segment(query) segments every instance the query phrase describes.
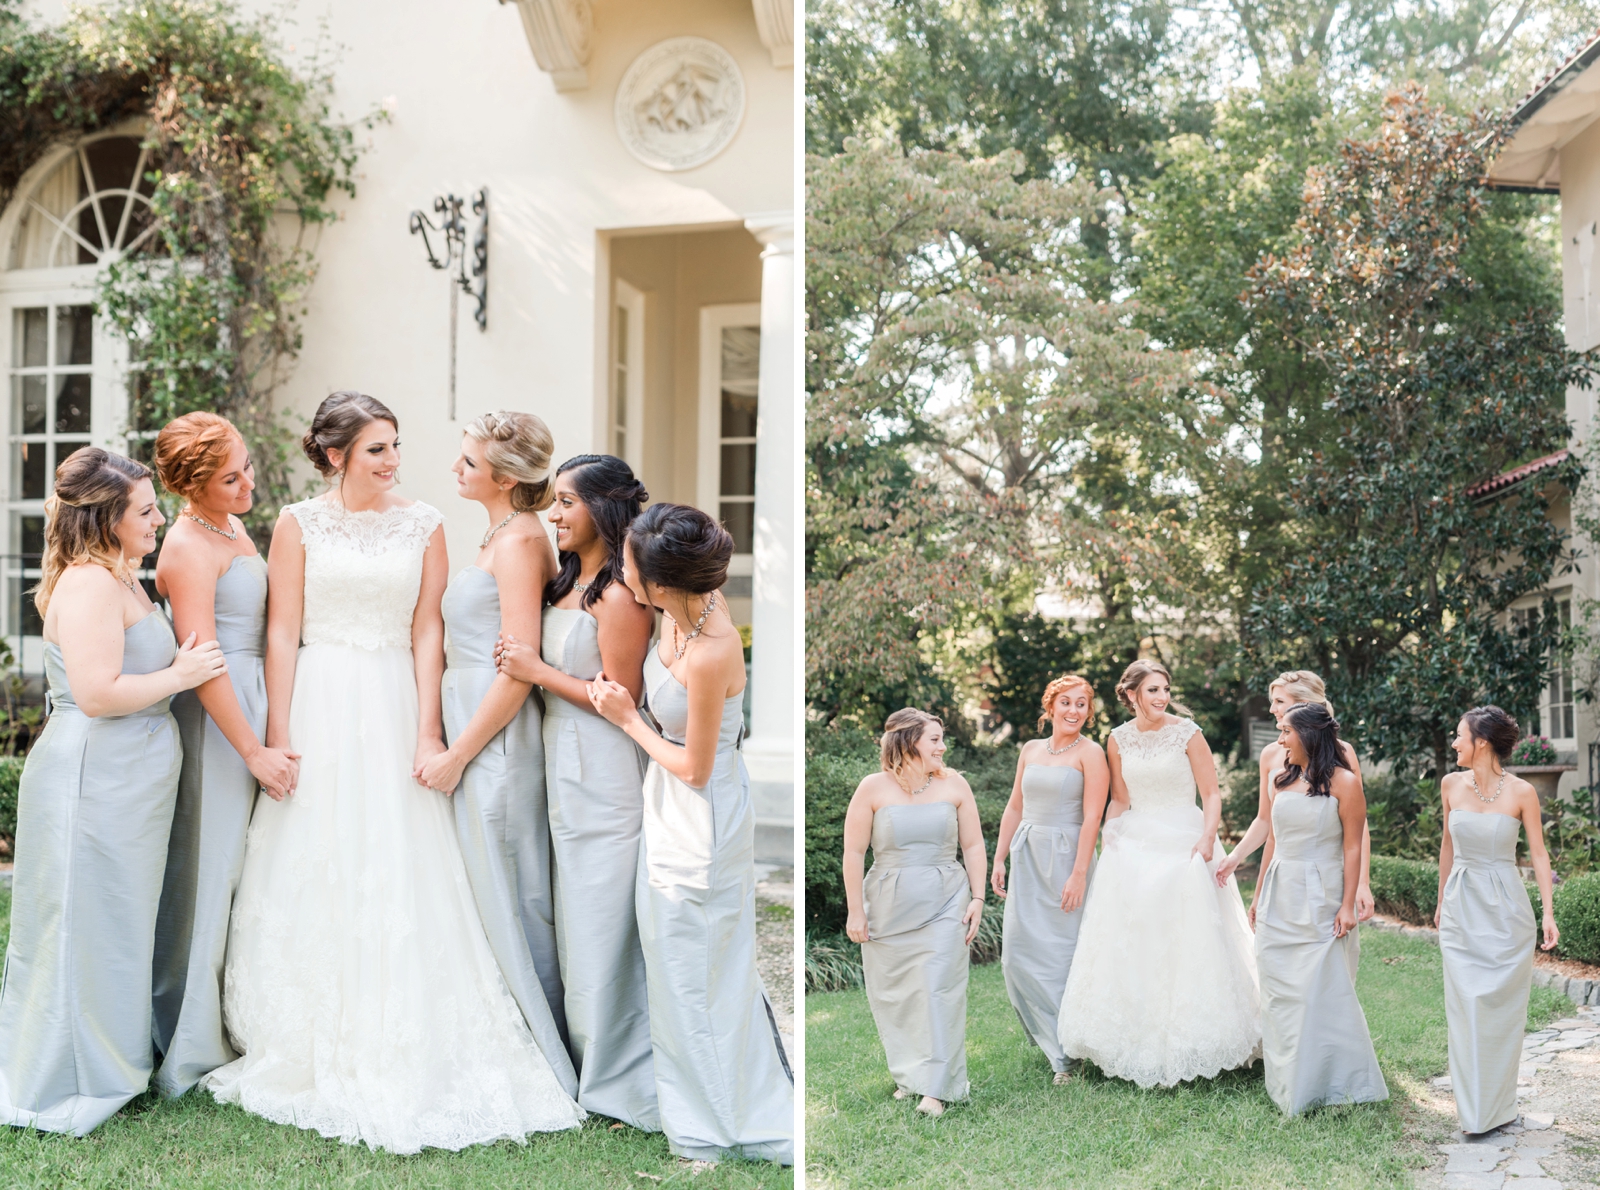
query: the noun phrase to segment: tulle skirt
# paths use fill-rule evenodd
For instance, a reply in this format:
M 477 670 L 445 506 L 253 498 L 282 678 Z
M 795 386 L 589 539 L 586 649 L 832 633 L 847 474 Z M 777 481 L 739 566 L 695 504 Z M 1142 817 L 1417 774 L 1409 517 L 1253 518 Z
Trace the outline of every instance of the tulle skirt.
M 299 787 L 284 802 L 258 797 L 230 930 L 224 982 L 224 1021 L 240 1057 L 203 1080 L 216 1096 L 271 1120 L 403 1154 L 434 1146 L 449 1149 L 576 1126 L 585 1115 L 561 1088 L 513 1000 L 488 945 L 465 872 L 449 799 L 412 781 L 418 709 L 411 651 L 317 644 L 300 650 L 290 717 L 291 745 L 302 754 Z
M 1191 853 L 1204 821 L 1198 806 L 1133 809 L 1108 822 L 1057 1024 L 1059 1040 L 1068 1057 L 1089 1059 L 1105 1073 L 1144 1086 L 1169 1086 L 1247 1064 L 1259 1056 L 1261 1039 L 1258 986 L 1250 927 L 1234 880 L 1219 889 L 1212 877 L 1221 846 L 1209 864 Z

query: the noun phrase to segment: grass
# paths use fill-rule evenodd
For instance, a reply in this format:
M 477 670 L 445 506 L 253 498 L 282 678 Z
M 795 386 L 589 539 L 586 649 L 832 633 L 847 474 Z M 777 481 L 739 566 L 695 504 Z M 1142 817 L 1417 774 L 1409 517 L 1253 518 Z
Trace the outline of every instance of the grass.
M 792 1172 L 772 1164 L 730 1161 L 696 1175 L 672 1156 L 664 1138 L 592 1116 L 580 1130 L 532 1137 L 525 1145 L 506 1142 L 453 1153 L 434 1149 L 406 1158 L 343 1144 L 298 1129 L 273 1124 L 195 1091 L 174 1102 L 143 1095 L 85 1139 L 0 1127 L 0 1185 L 6 1188 L 108 1190 L 148 1187 L 164 1190 L 234 1190 L 253 1186 L 301 1190 L 351 1187 L 366 1190 L 468 1190 L 536 1185 L 543 1190 L 693 1186 L 698 1190 L 774 1190 L 792 1185 Z M 0 952 L 9 926 L 10 892 L 0 888 Z
M 1265 1094 L 1260 1065 L 1207 1082 L 1147 1091 L 1089 1070 L 1065 1087 L 1052 1087 L 1049 1063 L 1027 1040 L 1007 1000 L 999 964 L 972 969 L 966 1046 L 973 1096 L 934 1122 L 917 1115 L 909 1101 L 897 1102 L 863 991 L 807 996 L 807 1184 L 819 1187 L 1139 1187 L 1404 1187 L 1431 1156 L 1423 1142 L 1443 1140 L 1454 1121 L 1426 1114 L 1411 1101 L 1426 1079 L 1445 1068 L 1445 1020 L 1438 948 L 1429 942 L 1364 930 L 1358 989 L 1392 1098 L 1386 1103 L 1324 1109 L 1286 1120 Z M 1528 1027 L 1537 1028 L 1571 1005 L 1547 989 L 1534 988 Z

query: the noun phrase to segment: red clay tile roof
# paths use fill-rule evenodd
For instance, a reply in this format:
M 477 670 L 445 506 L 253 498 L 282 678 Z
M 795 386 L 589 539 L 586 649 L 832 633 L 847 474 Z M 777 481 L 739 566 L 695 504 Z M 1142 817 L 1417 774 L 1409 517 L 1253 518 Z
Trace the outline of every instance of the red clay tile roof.
M 1493 494 L 1511 486 L 1531 476 L 1565 462 L 1571 456 L 1568 448 L 1556 452 L 1503 473 L 1467 489 L 1468 497 L 1476 498 Z

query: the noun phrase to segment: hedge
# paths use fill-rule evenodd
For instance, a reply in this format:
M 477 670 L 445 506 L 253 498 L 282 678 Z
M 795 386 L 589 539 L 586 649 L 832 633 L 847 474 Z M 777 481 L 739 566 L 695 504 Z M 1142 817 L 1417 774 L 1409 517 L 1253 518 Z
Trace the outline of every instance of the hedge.
M 1600 964 L 1600 872 L 1591 872 L 1585 875 L 1568 878 L 1554 889 L 1553 906 L 1562 937 L 1558 949 L 1565 956 L 1587 963 Z
M 5 839 L 8 845 L 14 840 L 17 822 L 18 792 L 25 758 L 20 756 L 0 756 L 0 838 Z
M 841 932 L 830 934 L 807 934 L 804 960 L 806 993 L 850 990 L 864 985 L 859 946 Z M 1002 955 L 1003 903 L 991 896 L 981 920 L 978 933 L 969 947 L 970 962 L 975 966 L 997 961 Z
M 1377 908 L 1380 912 L 1412 923 L 1431 926 L 1437 903 L 1439 867 L 1437 862 L 1373 855 L 1370 862 L 1370 885 Z

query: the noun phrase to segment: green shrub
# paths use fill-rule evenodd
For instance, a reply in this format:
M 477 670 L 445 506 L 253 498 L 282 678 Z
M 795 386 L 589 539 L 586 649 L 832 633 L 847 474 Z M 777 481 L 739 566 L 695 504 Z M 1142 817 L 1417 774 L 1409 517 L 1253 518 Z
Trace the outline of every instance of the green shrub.
M 859 944 L 853 942 L 841 931 L 835 932 L 808 932 L 806 936 L 804 963 L 806 993 L 850 990 L 864 985 Z M 977 935 L 970 946 L 970 962 L 976 966 L 998 961 L 1002 954 L 1003 914 L 1002 903 L 992 899 L 985 909 Z
M 1514 766 L 1547 766 L 1559 764 L 1559 755 L 1547 736 L 1526 736 L 1516 744 L 1507 764 Z
M 1442 821 L 1437 782 L 1388 773 L 1363 773 L 1363 782 L 1368 811 L 1368 822 L 1374 854 L 1421 860 L 1437 860 L 1442 840 Z
M 1600 871 L 1566 879 L 1554 889 L 1553 904 L 1557 923 L 1561 932 L 1561 941 L 1558 948 L 1562 955 L 1585 963 L 1600 963 Z M 1534 896 L 1536 916 L 1538 909 L 1537 892 Z
M 19 756 L 0 756 L 0 836 L 9 846 L 14 839 L 17 825 L 18 792 L 25 759 Z
M 1259 765 L 1253 761 L 1219 772 L 1222 782 L 1222 823 L 1225 834 L 1236 840 L 1246 832 L 1259 811 L 1260 785 Z
M 860 729 L 812 727 L 807 730 L 805 781 L 805 907 L 807 932 L 815 930 L 824 935 L 842 932 L 848 912 L 842 877 L 843 826 L 848 805 L 860 780 L 878 768 L 877 741 Z
M 1416 924 L 1431 926 L 1437 903 L 1439 868 L 1437 862 L 1374 854 L 1371 858 L 1370 884 L 1376 906 L 1380 912 Z

